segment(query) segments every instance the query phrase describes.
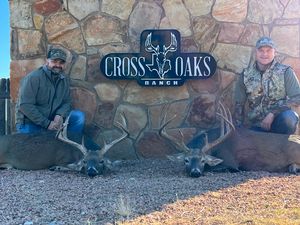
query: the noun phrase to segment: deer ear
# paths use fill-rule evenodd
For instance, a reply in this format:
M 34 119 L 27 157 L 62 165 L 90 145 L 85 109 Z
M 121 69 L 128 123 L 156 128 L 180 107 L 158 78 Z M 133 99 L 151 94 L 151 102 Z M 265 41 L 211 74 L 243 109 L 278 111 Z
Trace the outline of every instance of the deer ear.
M 183 162 L 185 158 L 185 154 L 183 153 L 178 153 L 180 154 L 168 155 L 166 156 L 169 160 L 177 162 L 180 161 L 178 162 Z
M 215 166 L 223 162 L 223 160 L 210 155 L 206 155 L 205 157 L 206 163 L 210 166 Z

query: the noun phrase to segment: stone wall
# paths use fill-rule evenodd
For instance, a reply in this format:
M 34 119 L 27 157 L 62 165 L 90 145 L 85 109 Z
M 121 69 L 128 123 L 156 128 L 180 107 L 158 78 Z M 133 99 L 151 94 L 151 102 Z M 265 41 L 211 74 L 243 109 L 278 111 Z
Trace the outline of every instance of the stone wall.
M 218 125 L 215 115 L 216 103 L 220 98 L 232 109 L 232 90 L 238 74 L 253 61 L 253 48 L 257 39 L 263 35 L 271 36 L 277 44 L 279 60 L 294 67 L 298 76 L 300 76 L 300 0 L 137 0 L 10 0 L 11 22 L 11 98 L 15 102 L 20 79 L 32 70 L 43 64 L 47 50 L 52 45 L 59 45 L 68 52 L 69 64 L 67 71 L 72 80 L 73 106 L 86 112 L 87 118 L 86 131 L 100 144 L 120 135 L 120 131 L 113 126 L 115 120 L 119 120 L 121 112 L 127 116 L 130 137 L 112 149 L 109 156 L 122 158 L 151 157 L 161 157 L 174 151 L 167 143 L 160 139 L 157 133 L 162 113 L 168 107 L 167 117 L 177 114 L 176 118 L 169 126 L 171 134 L 180 138 L 178 128 L 182 131 L 185 141 L 188 141 L 198 132 Z M 99 70 L 99 62 L 105 54 L 117 52 L 139 52 L 139 34 L 145 29 L 166 29 L 168 28 L 177 29 L 181 34 L 181 52 L 209 52 L 218 60 L 218 69 L 215 75 L 207 80 L 190 80 L 180 87 L 151 88 L 138 86 L 135 81 L 114 81 L 106 79 Z

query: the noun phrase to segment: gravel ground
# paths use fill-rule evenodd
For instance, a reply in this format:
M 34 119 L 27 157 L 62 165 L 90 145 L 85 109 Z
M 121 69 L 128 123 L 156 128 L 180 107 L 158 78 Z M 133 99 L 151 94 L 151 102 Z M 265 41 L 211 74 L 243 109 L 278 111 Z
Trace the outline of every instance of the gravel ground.
M 225 203 L 213 201 L 219 198 L 225 200 L 225 196 L 232 200 L 228 195 L 238 195 L 240 189 L 253 190 L 258 192 L 256 201 L 260 201 L 259 194 L 264 192 L 264 196 L 269 196 L 266 190 L 277 190 L 281 193 L 287 193 L 291 202 L 300 208 L 300 176 L 262 172 L 216 173 L 208 172 L 205 176 L 198 178 L 190 178 L 185 175 L 183 165 L 165 160 L 140 160 L 122 162 L 114 171 L 109 171 L 104 175 L 93 178 L 89 178 L 75 172 L 51 171 L 46 170 L 36 171 L 4 170 L 0 171 L 1 175 L 0 186 L 0 225 L 40 225 L 45 224 L 49 225 L 76 224 L 84 225 L 101 224 L 115 224 L 130 220 L 129 224 L 185 224 L 181 222 L 171 223 L 164 219 L 171 215 L 182 215 L 194 207 L 198 207 L 204 217 L 209 212 L 203 213 L 203 208 L 213 209 L 214 215 L 219 213 Z M 207 224 L 194 221 L 186 224 Z M 223 191 L 222 198 L 218 191 Z M 234 196 L 234 199 L 239 199 L 239 196 Z M 277 184 L 282 186 L 271 187 Z M 238 205 L 241 201 L 232 204 Z M 264 188 L 260 192 L 259 187 Z M 181 221 L 178 217 L 175 221 Z

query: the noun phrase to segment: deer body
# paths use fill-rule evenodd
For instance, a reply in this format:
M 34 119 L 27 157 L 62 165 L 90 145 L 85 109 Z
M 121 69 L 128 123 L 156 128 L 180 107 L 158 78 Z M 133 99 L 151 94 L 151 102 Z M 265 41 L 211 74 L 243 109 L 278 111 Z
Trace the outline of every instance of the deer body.
M 126 118 L 122 116 L 123 124 L 116 122 L 118 128 L 122 131 L 122 135 L 118 138 L 109 143 L 105 142 L 103 147 L 101 148 L 90 139 L 82 138 L 82 143 L 79 144 L 81 138 L 80 135 L 75 133 L 67 134 L 68 117 L 59 131 L 55 134 L 54 132 L 48 131 L 32 134 L 16 134 L 0 136 L 0 168 L 14 168 L 24 170 L 35 170 L 52 168 L 57 169 L 65 168 L 86 173 L 88 176 L 93 177 L 103 173 L 106 168 L 110 168 L 112 164 L 109 159 L 105 158 L 105 153 L 113 146 L 121 141 L 129 135 L 129 133 L 123 125 L 125 123 L 126 127 Z
M 300 164 L 300 135 L 289 135 L 254 131 L 244 128 L 237 128 L 227 139 L 213 150 L 212 151 L 212 155 L 223 160 L 222 165 L 235 169 L 251 171 L 261 171 L 278 172 L 294 172 L 290 170 Z
M 79 150 L 74 147 L 55 138 L 55 132 L 44 132 L 40 134 L 14 134 L 10 135 L 0 136 L 0 167 L 3 168 L 12 167 L 17 169 L 26 170 L 32 170 L 47 169 L 51 167 L 56 166 L 67 167 L 67 165 L 75 162 L 80 160 L 83 156 L 80 150 Z
M 184 144 L 182 132 L 181 134 L 182 138 L 178 139 L 171 136 L 166 132 L 166 127 L 174 118 L 162 123 L 159 134 L 167 140 L 172 143 L 175 148 L 183 153 L 167 157 L 174 161 L 184 161 L 187 173 L 192 177 L 198 177 L 204 174 L 205 169 L 207 164 L 212 168 L 220 164 L 222 168 L 229 168 L 235 170 L 260 171 L 300 173 L 300 135 L 289 135 L 255 131 L 244 128 L 234 128 L 230 111 L 224 107 L 220 101 L 220 113 L 217 113 L 220 118 L 220 129 L 208 131 L 196 137 L 187 145 Z

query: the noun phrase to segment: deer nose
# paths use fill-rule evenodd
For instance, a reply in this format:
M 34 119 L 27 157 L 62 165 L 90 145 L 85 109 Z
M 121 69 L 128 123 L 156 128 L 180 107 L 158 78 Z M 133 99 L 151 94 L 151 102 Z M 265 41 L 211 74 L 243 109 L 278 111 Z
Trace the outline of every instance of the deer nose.
M 200 170 L 201 169 L 195 168 L 191 170 L 190 175 L 192 177 L 196 178 L 201 176 L 202 174 Z
M 87 171 L 87 175 L 90 177 L 96 177 L 94 176 L 98 175 L 98 170 L 94 167 L 88 167 Z

